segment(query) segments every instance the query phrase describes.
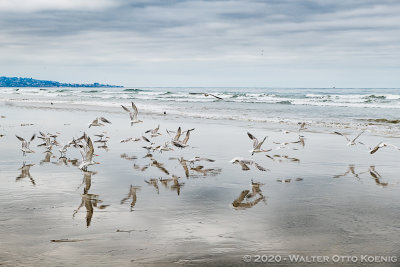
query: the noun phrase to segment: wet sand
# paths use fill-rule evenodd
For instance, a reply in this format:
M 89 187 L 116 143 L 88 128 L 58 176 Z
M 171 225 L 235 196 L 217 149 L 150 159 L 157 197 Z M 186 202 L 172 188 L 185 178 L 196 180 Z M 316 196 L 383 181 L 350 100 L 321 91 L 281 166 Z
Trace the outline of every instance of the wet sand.
M 0 134 L 5 134 L 0 139 L 0 263 L 6 266 L 110 266 L 221 265 L 226 264 L 250 266 L 242 260 L 244 255 L 347 255 L 400 256 L 399 208 L 400 202 L 399 151 L 387 148 L 370 155 L 367 148 L 359 145 L 347 147 L 343 137 L 333 134 L 331 129 L 316 129 L 312 127 L 300 133 L 305 136 L 305 145 L 291 144 L 295 149 L 275 149 L 278 145 L 271 142 L 297 141 L 299 132 L 295 126 L 186 118 L 166 115 L 140 117 L 144 122 L 131 127 L 126 113 L 119 109 L 83 111 L 75 108 L 55 107 L 42 108 L 22 107 L 0 103 Z M 57 140 L 65 143 L 85 132 L 95 140 L 93 135 L 106 131 L 109 136 L 108 151 L 95 147 L 96 158 L 101 164 L 89 167 L 91 177 L 69 163 L 60 162 L 58 148 L 53 148 L 53 155 L 46 155 L 37 138 L 30 146 L 35 152 L 24 157 L 20 149 L 21 144 L 14 134 L 27 138 L 39 132 L 61 133 Z M 120 143 L 122 138 L 142 136 L 147 129 L 154 128 L 159 124 L 162 135 L 151 140 L 161 144 L 169 139 L 165 129 L 176 130 L 179 125 L 184 129 L 194 128 L 189 141 L 190 147 L 161 153 L 152 152 L 154 158 L 168 170 L 169 176 L 151 163 L 143 146 L 146 142 Z M 196 155 L 216 160 L 195 165 L 204 165 L 203 169 L 190 170 L 188 178 L 177 158 L 191 159 Z M 274 148 L 266 158 L 265 153 L 250 154 L 252 142 L 247 136 L 247 130 L 259 137 L 268 136 L 263 148 Z M 236 156 L 252 159 L 271 171 L 263 172 L 250 165 L 250 171 L 242 171 L 239 165 L 228 163 Z M 400 146 L 400 138 L 371 135 L 366 133 L 359 139 L 372 147 L 382 140 Z M 244 190 L 252 191 L 252 181 L 264 184 L 260 187 L 261 193 L 249 199 L 237 200 Z M 97 116 L 106 116 L 113 124 L 102 127 L 87 127 Z M 80 159 L 80 153 L 71 147 L 66 156 L 68 160 Z M 172 181 L 162 183 L 159 179 L 169 179 L 173 174 L 180 177 L 178 186 Z M 33 165 L 27 175 L 20 172 L 24 163 Z M 281 133 L 280 129 L 292 131 L 289 135 Z M 355 137 L 357 132 L 341 130 Z M 289 183 L 276 182 L 279 180 L 292 179 Z M 131 185 L 138 188 L 132 194 Z M 204 169 L 214 169 L 203 174 Z M 127 160 L 134 155 L 137 159 Z M 282 263 L 294 266 L 299 264 Z

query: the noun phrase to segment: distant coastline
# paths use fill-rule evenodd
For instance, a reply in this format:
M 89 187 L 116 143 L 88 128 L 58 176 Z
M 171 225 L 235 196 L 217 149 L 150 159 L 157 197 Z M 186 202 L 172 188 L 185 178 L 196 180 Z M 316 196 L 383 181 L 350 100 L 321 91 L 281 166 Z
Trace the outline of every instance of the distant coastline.
M 0 87 L 92 87 L 96 88 L 101 87 L 107 87 L 122 88 L 123 86 L 104 84 L 97 83 L 87 84 L 65 83 L 55 82 L 57 81 L 40 80 L 31 78 L 13 77 L 9 77 L 1 76 L 0 79 Z

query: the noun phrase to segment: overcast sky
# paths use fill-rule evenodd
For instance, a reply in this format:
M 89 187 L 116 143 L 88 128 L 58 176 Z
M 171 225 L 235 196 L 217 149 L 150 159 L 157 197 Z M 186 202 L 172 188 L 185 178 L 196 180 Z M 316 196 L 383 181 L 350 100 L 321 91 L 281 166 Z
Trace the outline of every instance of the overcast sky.
M 18 76 L 69 82 L 97 82 L 131 86 L 193 86 L 324 87 L 400 87 L 400 0 L 373 0 L 275 0 L 223 1 L 147 0 L 0 0 L 0 76 Z

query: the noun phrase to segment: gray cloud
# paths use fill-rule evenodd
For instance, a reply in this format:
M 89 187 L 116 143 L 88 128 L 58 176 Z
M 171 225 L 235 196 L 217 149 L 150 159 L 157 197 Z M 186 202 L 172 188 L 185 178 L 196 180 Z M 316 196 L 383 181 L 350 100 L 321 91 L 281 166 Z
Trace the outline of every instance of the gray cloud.
M 334 72 L 336 77 L 345 69 L 354 73 L 343 78 L 343 83 L 365 85 L 358 81 L 374 68 L 381 74 L 383 69 L 389 70 L 399 67 L 400 51 L 400 25 L 399 20 L 400 4 L 396 1 L 373 1 L 369 0 L 337 1 L 307 0 L 301 1 L 254 1 L 102 1 L 95 7 L 92 1 L 62 1 L 56 6 L 53 1 L 41 0 L 38 5 L 19 9 L 15 6 L 0 5 L 0 56 L 5 72 L 11 74 L 18 69 L 17 75 L 35 74 L 43 78 L 60 78 L 62 72 L 75 68 L 77 73 L 69 72 L 69 78 L 80 81 L 92 77 L 97 81 L 105 77 L 113 82 L 128 85 L 193 85 L 207 77 L 207 86 L 235 85 L 229 82 L 235 67 L 241 70 L 241 77 L 232 80 L 243 85 L 288 85 L 288 81 L 278 76 L 269 77 L 264 73 L 275 73 L 278 69 L 288 74 L 298 86 L 322 86 L 320 78 L 317 85 L 299 73 L 306 72 L 323 74 L 327 77 Z M 398 86 L 399 81 L 390 70 L 381 76 L 387 85 Z M 167 83 L 154 84 L 154 78 L 147 82 L 144 70 L 153 72 L 154 76 Z M 34 71 L 29 66 L 44 68 L 50 65 L 52 70 Z M 131 71 L 138 74 L 132 77 L 120 77 Z M 209 68 L 216 68 L 219 76 L 215 76 Z M 175 77 L 180 81 L 174 81 L 169 77 Z M 112 66 L 113 70 L 103 74 Z M 19 0 L 22 7 L 25 0 Z M 182 72 L 186 78 L 182 80 Z

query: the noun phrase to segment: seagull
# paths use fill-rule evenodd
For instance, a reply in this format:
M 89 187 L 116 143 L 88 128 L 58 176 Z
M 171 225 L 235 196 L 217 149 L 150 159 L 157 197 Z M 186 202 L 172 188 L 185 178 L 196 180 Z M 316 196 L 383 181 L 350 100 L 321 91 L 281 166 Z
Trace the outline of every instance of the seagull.
M 44 146 L 46 149 L 46 151 L 50 151 L 51 150 L 53 145 L 50 139 L 50 135 L 46 134 L 42 133 L 44 132 L 39 131 L 39 132 L 41 136 L 39 136 L 37 137 L 41 139 L 45 142 L 44 143 L 37 146 Z
M 75 141 L 75 146 L 76 144 L 79 148 L 82 158 L 82 162 L 79 166 L 79 170 L 80 169 L 84 171 L 87 171 L 87 167 L 91 165 L 97 164 L 101 164 L 99 162 L 95 162 L 93 161 L 94 149 L 93 144 L 90 138 L 85 134 L 84 133 L 84 138 L 86 142 L 86 145 L 78 145 Z
M 125 143 L 131 141 L 136 142 L 142 140 L 139 138 L 134 138 L 130 137 L 130 138 L 123 139 L 119 142 L 121 143 Z
M 240 164 L 240 165 L 244 171 L 250 170 L 251 169 L 247 166 L 250 165 L 254 165 L 258 170 L 263 171 L 269 171 L 269 169 L 266 169 L 254 161 L 252 160 L 246 159 L 239 157 L 234 157 L 230 162 L 230 163 L 235 164 Z
M 173 145 L 180 148 L 184 148 L 188 146 L 187 143 L 188 139 L 189 141 L 190 133 L 191 131 L 195 130 L 194 128 L 186 131 L 186 135 L 183 141 L 181 141 L 179 140 L 182 132 L 181 131 L 181 127 L 179 127 L 175 137 L 172 142 Z
M 253 149 L 249 151 L 253 153 L 251 154 L 254 155 L 254 153 L 263 152 L 267 152 L 271 150 L 262 150 L 261 147 L 264 142 L 265 141 L 267 137 L 263 137 L 265 138 L 260 142 L 258 140 L 255 136 L 248 132 L 247 133 L 247 134 L 252 141 L 253 139 Z
M 336 131 L 334 133 L 338 135 L 340 135 L 346 138 L 347 142 L 348 140 L 347 146 L 356 145 L 356 142 L 355 141 L 366 131 L 364 130 L 362 131 L 352 140 L 351 141 L 348 137 L 341 133 Z M 365 143 L 359 142 L 357 143 L 363 144 Z
M 206 97 L 211 96 L 219 100 L 223 100 L 224 99 L 213 94 L 208 93 L 204 93 L 205 98 Z
M 380 148 L 387 147 L 392 147 L 398 150 L 400 150 L 400 148 L 397 147 L 397 146 L 382 142 L 381 142 L 373 148 L 370 148 L 370 149 L 369 153 L 372 154 L 376 153 Z
M 158 132 L 159 130 L 160 125 L 159 124 L 156 128 L 147 130 L 145 133 L 150 133 L 151 137 L 155 137 L 160 135 L 162 134 Z
M 124 153 L 120 155 L 120 157 L 125 159 L 128 160 L 135 160 L 138 158 L 135 156 L 129 156 L 128 154 Z
M 305 130 L 308 129 L 304 126 L 306 126 L 306 122 L 301 122 L 297 123 L 300 125 L 299 131 Z
M 111 122 L 110 121 L 103 117 L 97 117 L 96 119 L 92 121 L 93 122 L 89 124 L 89 129 L 92 126 L 104 126 L 104 124 L 100 122 L 99 121 L 99 120 L 105 123 L 111 124 Z
M 29 148 L 30 142 L 32 142 L 35 138 L 36 134 L 33 134 L 33 135 L 30 140 L 31 141 L 26 141 L 24 138 L 20 137 L 17 135 L 15 136 L 22 142 L 22 146 L 21 151 L 22 151 L 24 156 L 25 156 L 25 153 L 34 153 L 34 151 Z
M 135 123 L 139 123 L 143 121 L 137 119 L 138 111 L 137 107 L 136 106 L 132 101 L 131 103 L 132 107 L 132 111 L 128 108 L 122 105 L 121 106 L 123 109 L 129 113 L 131 121 L 131 126 Z
M 211 162 L 215 162 L 215 160 L 207 158 L 203 158 L 198 156 L 195 156 L 194 158 L 187 160 L 192 166 L 195 162 L 206 161 Z

